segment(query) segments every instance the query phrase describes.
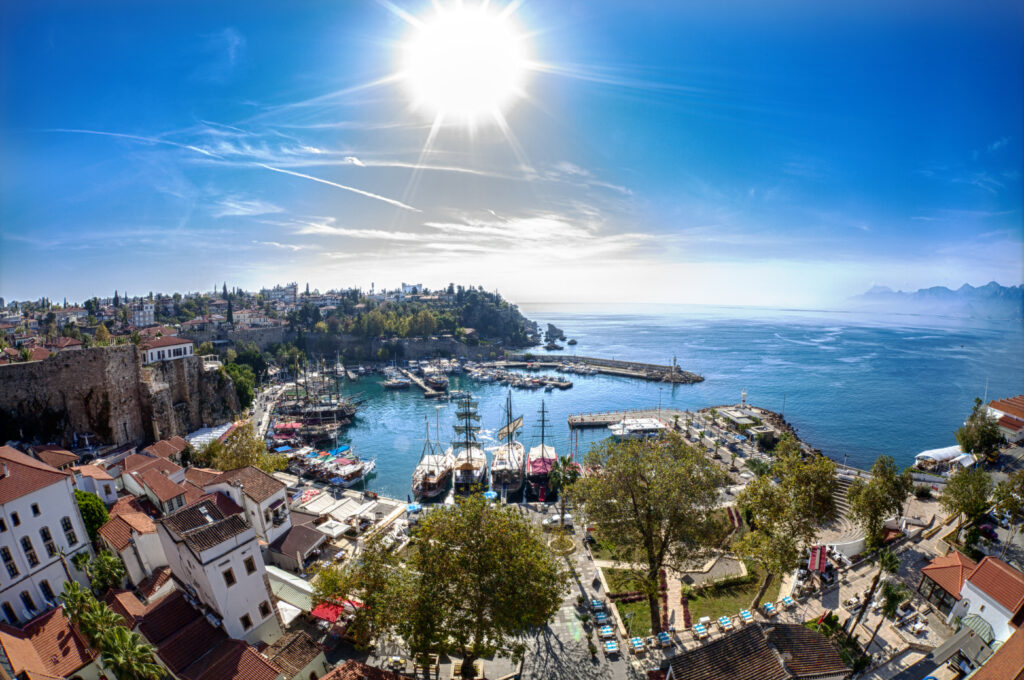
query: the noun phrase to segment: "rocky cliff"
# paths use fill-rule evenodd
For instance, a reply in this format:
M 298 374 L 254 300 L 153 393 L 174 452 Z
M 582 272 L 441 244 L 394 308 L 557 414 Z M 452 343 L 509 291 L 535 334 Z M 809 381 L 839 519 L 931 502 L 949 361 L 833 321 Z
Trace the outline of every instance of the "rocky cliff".
M 62 352 L 44 361 L 0 365 L 0 442 L 10 439 L 56 441 L 66 446 L 73 446 L 75 434 L 94 433 L 102 444 L 140 443 L 190 432 L 203 426 L 223 423 L 240 409 L 231 379 L 219 371 L 205 372 L 199 357 L 190 357 L 143 367 L 141 353 L 133 344 L 115 347 Z

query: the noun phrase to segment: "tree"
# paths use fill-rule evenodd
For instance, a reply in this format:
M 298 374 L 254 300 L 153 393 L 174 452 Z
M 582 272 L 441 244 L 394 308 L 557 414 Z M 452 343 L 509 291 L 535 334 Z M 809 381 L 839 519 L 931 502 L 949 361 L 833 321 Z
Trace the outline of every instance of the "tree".
M 163 667 L 157 664 L 154 657 L 155 648 L 147 643 L 140 634 L 132 632 L 122 626 L 116 626 L 102 639 L 102 662 L 113 671 L 120 680 L 158 680 L 166 675 Z
M 879 630 L 886 619 L 894 619 L 899 609 L 899 605 L 909 596 L 909 592 L 906 586 L 901 583 L 886 581 L 883 585 L 881 596 L 882 600 L 881 614 L 880 619 L 873 632 L 870 638 L 864 646 L 865 653 L 868 651 Z
M 417 550 L 404 562 L 390 556 L 380 539 L 369 540 L 365 557 L 352 563 L 343 576 L 345 586 L 339 593 L 356 596 L 369 605 L 357 611 L 354 627 L 366 634 L 396 633 L 403 638 L 417 658 L 432 652 L 457 653 L 463 660 L 463 676 L 470 676 L 476 659 L 496 652 L 521 658 L 525 651 L 524 636 L 552 621 L 560 606 L 569 575 L 545 544 L 536 526 L 510 507 L 490 503 L 480 495 L 472 495 L 451 506 L 440 506 L 421 521 L 415 536 Z
M 223 370 L 226 375 L 232 379 L 241 408 L 246 409 L 252 404 L 254 399 L 256 378 L 250 366 L 244 364 L 228 363 L 223 366 Z
M 821 456 L 802 457 L 799 444 L 791 434 L 785 434 L 773 451 L 776 458 L 773 468 L 778 483 L 768 476 L 754 478 L 737 497 L 737 505 L 750 515 L 751 530 L 732 545 L 738 554 L 760 563 L 766 572 L 760 587 L 749 608 L 756 609 L 775 576 L 790 571 L 798 566 L 803 556 L 803 545 L 813 542 L 818 524 L 829 520 L 834 514 L 834 502 L 832 497 L 835 481 L 835 463 Z
M 77 625 L 81 619 L 82 615 L 86 612 L 89 605 L 94 599 L 91 593 L 83 587 L 76 581 L 70 579 L 64 582 L 63 591 L 56 597 L 63 609 L 64 615 L 73 623 Z
M 859 477 L 852 481 L 847 493 L 851 518 L 864 529 L 868 548 L 875 549 L 882 544 L 884 533 L 884 522 L 894 514 L 899 519 L 907 497 L 913 488 L 912 472 L 908 469 L 901 472 L 891 457 L 882 455 L 876 460 L 871 469 L 871 478 L 866 481 Z
M 233 305 L 232 299 L 229 298 L 227 307 L 226 318 L 227 323 L 234 324 Z
M 586 465 L 601 470 L 601 474 L 580 478 L 569 491 L 572 499 L 600 529 L 603 540 L 632 561 L 640 561 L 646 568 L 641 578 L 648 600 L 653 630 L 660 630 L 658 591 L 660 571 L 665 567 L 681 568 L 684 563 L 718 545 L 725 532 L 724 522 L 711 513 L 717 504 L 718 491 L 725 481 L 724 473 L 701 453 L 688 445 L 678 434 L 673 433 L 661 441 L 606 441 L 595 445 L 587 454 Z
M 971 414 L 963 426 L 956 431 L 955 436 L 963 451 L 981 456 L 992 462 L 998 453 L 999 447 L 1005 440 L 1000 431 L 997 420 L 988 414 L 987 409 L 980 398 L 976 398 Z
M 1022 522 L 1024 522 L 1024 470 L 1017 470 L 1007 479 L 998 483 L 993 492 L 993 498 L 996 510 L 999 514 L 1008 516 L 1010 523 L 1013 527 L 1013 532 L 1009 539 L 1004 542 L 1002 553 L 1003 556 L 1019 530 Z
M 86 571 L 91 583 L 92 587 L 97 594 L 105 594 L 108 590 L 121 586 L 126 574 L 125 566 L 119 557 L 108 551 L 104 550 L 98 553 L 96 558 L 91 561 Z
M 558 492 L 560 517 L 559 518 L 559 529 L 564 531 L 565 510 L 567 498 L 571 488 L 580 478 L 580 467 L 568 456 L 562 456 L 555 461 L 549 472 L 549 485 L 551 489 Z
M 878 553 L 876 558 L 878 565 L 878 569 L 873 578 L 870 586 L 864 599 L 863 604 L 856 617 L 850 630 L 851 634 L 855 634 L 856 629 L 873 599 L 880 580 L 883 574 L 894 574 L 898 572 L 900 566 L 900 562 L 898 556 L 888 549 L 883 549 Z
M 268 473 L 287 468 L 287 460 L 286 456 L 272 455 L 267 451 L 264 442 L 257 437 L 254 427 L 250 421 L 235 428 L 226 438 L 221 446 L 215 447 L 213 451 L 206 451 L 201 457 L 218 469 L 225 471 L 247 466 L 254 466 Z
M 121 303 L 119 294 L 117 290 L 115 290 L 115 294 L 113 300 L 113 306 L 116 308 L 121 306 Z
M 104 602 L 98 601 L 93 598 L 80 617 L 79 628 L 92 647 L 102 647 L 102 643 L 114 628 L 124 627 L 124 619 Z
M 98 325 L 94 336 L 97 343 L 101 345 L 105 345 L 109 344 L 111 336 L 109 331 L 105 325 L 101 324 Z
M 213 345 L 210 341 L 205 341 L 199 345 L 197 353 L 201 356 L 214 354 L 215 350 Z
M 992 483 L 986 472 L 978 467 L 959 471 L 950 477 L 939 498 L 939 502 L 942 508 L 949 513 L 963 514 L 967 524 L 972 523 L 983 515 L 989 506 L 989 496 L 992 491 Z
M 91 540 L 96 541 L 98 537 L 98 529 L 106 523 L 109 519 L 109 515 L 103 501 L 95 494 L 79 490 L 75 490 L 74 495 L 87 531 Z

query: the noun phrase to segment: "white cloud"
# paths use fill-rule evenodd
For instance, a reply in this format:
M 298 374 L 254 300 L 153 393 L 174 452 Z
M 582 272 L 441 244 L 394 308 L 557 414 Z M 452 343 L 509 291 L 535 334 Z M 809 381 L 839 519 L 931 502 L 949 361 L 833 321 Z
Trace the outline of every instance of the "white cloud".
M 284 212 L 281 207 L 259 199 L 247 199 L 237 196 L 227 196 L 220 200 L 211 210 L 213 216 L 219 218 L 229 216 L 249 216 Z
M 307 246 L 291 244 L 287 244 L 274 241 L 261 241 L 255 240 L 251 243 L 258 245 L 264 245 L 271 246 L 276 248 L 294 251 L 298 251 L 307 249 Z

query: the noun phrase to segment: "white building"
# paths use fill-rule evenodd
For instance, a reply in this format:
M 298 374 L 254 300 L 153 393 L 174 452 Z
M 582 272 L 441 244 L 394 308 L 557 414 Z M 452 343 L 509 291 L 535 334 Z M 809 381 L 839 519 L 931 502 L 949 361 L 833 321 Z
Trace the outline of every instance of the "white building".
M 123 487 L 126 491 L 136 496 L 145 496 L 163 513 L 168 514 L 185 506 L 187 489 L 184 485 L 185 479 L 184 470 L 169 460 L 145 456 L 141 454 L 132 454 L 123 460 L 124 472 L 121 476 Z
M 276 285 L 271 289 L 263 289 L 259 292 L 263 297 L 272 302 L 281 302 L 289 304 L 293 304 L 297 301 L 298 289 L 297 282 L 293 282 L 284 286 Z
M 947 621 L 964 620 L 973 615 L 981 619 L 991 627 L 992 641 L 1005 642 L 1016 629 L 1024 623 L 1024 574 L 996 557 L 985 556 L 965 578 L 960 593 L 960 598 L 949 614 Z
M 57 470 L 9 446 L 1 446 L 0 451 L 0 563 L 0 610 L 5 620 L 14 625 L 34 618 L 51 607 L 67 578 L 60 554 L 63 549 L 72 578 L 87 586 L 88 578 L 71 565 L 72 557 L 79 552 L 91 553 L 86 530 L 73 495 L 72 473 Z
M 286 495 L 286 485 L 253 465 L 221 473 L 215 478 L 202 485 L 206 492 L 221 492 L 231 498 L 238 506 L 242 508 L 247 520 L 261 539 L 268 544 L 273 542 L 291 527 Z
M 1010 442 L 1018 442 L 1024 440 L 1024 395 L 1019 395 L 1014 397 L 990 402 L 987 407 L 988 414 L 997 420 L 1001 434 Z
M 272 605 L 273 599 L 265 580 L 265 568 L 256 533 L 241 514 L 225 516 L 213 500 L 206 499 L 157 521 L 158 533 L 169 565 L 175 577 L 186 585 L 186 589 L 216 616 L 217 623 L 231 637 L 253 643 L 260 641 L 271 643 L 281 636 L 281 629 Z
M 403 295 L 410 295 L 422 293 L 423 287 L 422 283 L 408 284 L 402 281 L 401 286 L 401 291 Z
M 184 338 L 174 337 L 160 337 L 150 340 L 146 340 L 141 346 L 143 353 L 143 364 L 149 364 L 159 361 L 178 359 L 194 355 L 194 345 L 192 341 Z
M 133 585 L 137 586 L 157 569 L 168 564 L 154 521 L 146 514 L 139 512 L 127 512 L 114 516 L 99 529 L 100 538 L 107 548 L 118 555 L 124 564 L 129 578 Z
M 92 464 L 88 465 L 71 467 L 75 487 L 83 491 L 97 495 L 109 506 L 117 500 L 116 484 L 112 476 L 101 466 Z
M 149 326 L 155 324 L 155 306 L 153 302 L 142 301 L 131 305 L 130 310 L 130 316 L 132 325 L 139 327 Z

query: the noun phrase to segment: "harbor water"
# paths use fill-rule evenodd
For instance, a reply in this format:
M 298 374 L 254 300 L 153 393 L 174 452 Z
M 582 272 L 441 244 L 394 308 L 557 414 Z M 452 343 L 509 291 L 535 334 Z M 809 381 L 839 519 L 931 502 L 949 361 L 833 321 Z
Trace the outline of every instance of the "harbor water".
M 693 385 L 673 385 L 605 376 L 566 375 L 575 385 L 567 391 L 513 390 L 514 415 L 523 415 L 525 423 L 519 438 L 528 448 L 540 442 L 539 413 L 542 399 L 548 413 L 547 441 L 561 454 L 569 453 L 570 439 L 567 417 L 575 413 L 642 408 L 694 409 L 739 402 L 744 390 L 750 403 L 783 413 L 805 441 L 837 460 L 867 469 L 878 455 L 890 454 L 902 465 L 912 464 L 916 452 L 954 443 L 954 432 L 967 416 L 976 397 L 1000 398 L 1024 392 L 1024 330 L 1020 322 L 987 322 L 930 317 L 864 315 L 836 312 L 685 306 L 646 308 L 642 305 L 626 310 L 605 306 L 523 306 L 523 313 L 542 324 L 553 323 L 579 343 L 561 352 L 533 351 L 539 357 L 573 354 L 669 364 L 674 356 L 682 368 L 703 375 L 706 381 Z M 454 402 L 426 400 L 418 389 L 384 391 L 379 377 L 366 377 L 355 383 L 343 381 L 342 392 L 366 397 L 352 425 L 341 434 L 341 443 L 353 445 L 361 456 L 377 457 L 377 468 L 367 487 L 390 496 L 405 498 L 423 443 L 426 420 L 432 433 L 447 448 L 453 436 Z M 478 399 L 484 445 L 494 446 L 493 433 L 503 425 L 506 387 L 452 374 L 449 389 L 470 390 Z M 608 434 L 601 429 L 579 432 L 579 453 Z

